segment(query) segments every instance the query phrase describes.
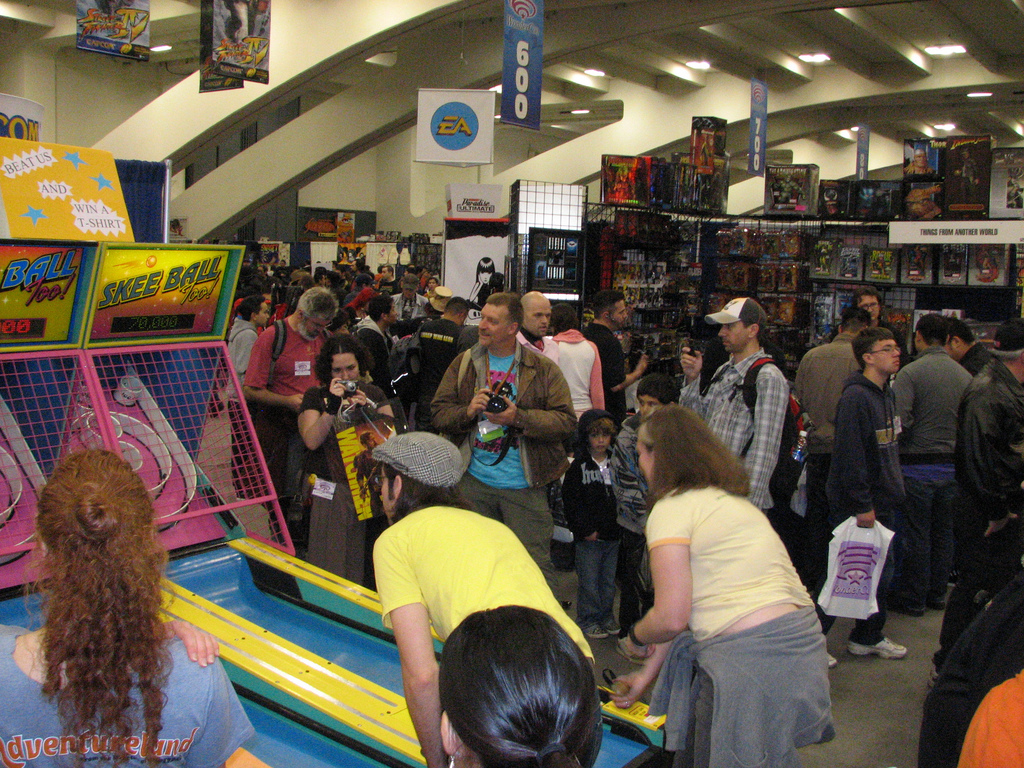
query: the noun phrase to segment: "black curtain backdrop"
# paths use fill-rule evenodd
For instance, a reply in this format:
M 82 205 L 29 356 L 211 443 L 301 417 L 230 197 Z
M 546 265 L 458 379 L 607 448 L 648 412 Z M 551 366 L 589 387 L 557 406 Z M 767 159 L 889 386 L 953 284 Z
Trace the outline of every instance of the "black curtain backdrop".
M 165 165 L 161 162 L 154 162 L 117 159 L 116 165 L 135 240 L 140 243 L 161 243 L 165 241 L 165 234 L 163 228 L 163 195 L 166 178 Z

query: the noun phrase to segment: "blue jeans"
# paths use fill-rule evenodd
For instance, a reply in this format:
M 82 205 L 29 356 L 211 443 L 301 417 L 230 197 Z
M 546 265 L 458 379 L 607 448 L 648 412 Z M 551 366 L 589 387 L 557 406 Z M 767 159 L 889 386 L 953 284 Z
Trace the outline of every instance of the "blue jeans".
M 615 579 L 619 542 L 602 540 L 590 541 L 578 539 L 575 543 L 575 561 L 579 584 L 577 602 L 577 623 L 585 629 L 595 625 L 602 628 L 613 625 L 613 606 L 615 591 Z
M 902 541 L 899 552 L 901 556 L 892 592 L 894 597 L 910 608 L 924 609 L 927 602 L 939 601 L 945 597 L 948 579 L 954 556 L 954 539 L 952 525 L 952 515 L 959 488 L 954 478 L 924 480 L 904 474 L 906 497 L 897 517 L 897 535 Z

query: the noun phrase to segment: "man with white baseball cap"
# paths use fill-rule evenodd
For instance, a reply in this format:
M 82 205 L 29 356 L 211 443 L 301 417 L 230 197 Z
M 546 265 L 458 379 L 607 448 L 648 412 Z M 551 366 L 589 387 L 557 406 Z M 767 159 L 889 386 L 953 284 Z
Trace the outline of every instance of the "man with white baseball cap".
M 690 349 L 684 350 L 680 360 L 686 381 L 680 397 L 680 404 L 692 408 L 704 417 L 715 434 L 743 461 L 750 479 L 749 500 L 767 513 L 775 526 L 775 518 L 789 512 L 787 499 L 772 500 L 768 486 L 776 463 L 790 387 L 788 381 L 769 355 L 763 350 L 759 337 L 768 322 L 763 308 L 752 298 L 732 299 L 721 311 L 705 316 L 706 323 L 720 325 L 719 336 L 731 358 L 718 368 L 705 395 L 701 396 L 699 380 L 703 362 L 701 352 Z M 748 370 L 764 358 L 770 362 L 760 365 L 756 378 L 756 399 L 753 409 L 748 408 L 743 397 L 743 383 Z M 772 508 L 777 506 L 781 509 L 776 513 Z

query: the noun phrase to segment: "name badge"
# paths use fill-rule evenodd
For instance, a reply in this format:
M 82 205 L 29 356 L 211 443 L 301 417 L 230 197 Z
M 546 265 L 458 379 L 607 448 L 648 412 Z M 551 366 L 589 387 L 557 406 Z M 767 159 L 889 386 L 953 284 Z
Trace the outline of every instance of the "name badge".
M 312 495 L 329 501 L 333 499 L 336 489 L 336 483 L 317 477 L 314 483 L 311 493 Z
M 295 361 L 294 370 L 294 375 L 298 377 L 301 376 L 310 376 L 312 372 L 312 362 L 308 360 L 299 360 Z
M 495 424 L 486 418 L 482 418 L 478 423 L 478 431 L 479 439 L 483 442 L 490 442 L 501 437 L 504 432 L 503 427 Z

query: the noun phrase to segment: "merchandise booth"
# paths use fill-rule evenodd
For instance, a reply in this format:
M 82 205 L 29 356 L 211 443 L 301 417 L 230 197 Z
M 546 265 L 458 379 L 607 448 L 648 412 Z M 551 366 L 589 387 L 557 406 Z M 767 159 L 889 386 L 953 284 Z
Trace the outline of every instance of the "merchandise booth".
M 31 628 L 39 626 L 38 600 L 23 596 L 23 586 L 37 578 L 38 558 L 33 530 L 37 494 L 61 458 L 74 451 L 104 447 L 122 456 L 142 478 L 153 497 L 160 539 L 171 555 L 163 589 L 165 617 L 188 621 L 218 638 L 222 661 L 258 734 L 245 745 L 244 764 L 280 766 L 416 766 L 424 763 L 403 696 L 398 650 L 391 632 L 383 629 L 377 594 L 297 559 L 224 343 L 243 246 L 132 243 L 130 226 L 102 233 L 104 241 L 51 240 L 44 220 L 60 218 L 51 203 L 82 203 L 63 191 L 59 162 L 22 170 L 27 190 L 38 195 L 47 183 L 58 195 L 25 202 L 0 184 L 10 237 L 0 241 L 0 623 Z M 642 706 L 624 715 L 606 704 L 606 727 L 598 767 L 640 766 L 657 757 L 660 733 Z M 2 140 L 26 146 L 25 152 L 48 152 L 53 159 L 70 153 L 91 161 L 97 151 Z M 19 205 L 35 212 L 34 238 L 17 238 Z M 124 207 L 119 194 L 87 203 L 112 218 Z

